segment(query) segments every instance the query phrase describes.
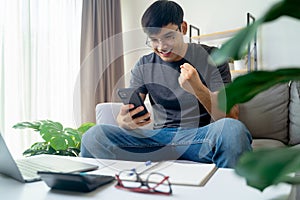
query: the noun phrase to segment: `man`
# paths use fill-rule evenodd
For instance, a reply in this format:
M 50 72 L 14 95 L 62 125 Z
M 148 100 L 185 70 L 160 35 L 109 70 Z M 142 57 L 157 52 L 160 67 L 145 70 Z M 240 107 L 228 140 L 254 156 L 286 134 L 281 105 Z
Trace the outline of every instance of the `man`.
M 183 19 L 183 10 L 176 2 L 161 0 L 153 3 L 145 12 L 142 18 L 142 27 L 147 36 L 147 45 L 152 48 L 153 53 L 144 56 L 140 59 L 132 70 L 131 75 L 130 87 L 136 88 L 143 100 L 145 100 L 147 93 L 153 108 L 154 130 L 139 129 L 150 123 L 152 119 L 148 120 L 151 112 L 135 119 L 131 117 L 143 110 L 143 106 L 135 108 L 131 104 L 122 106 L 117 119 L 119 126 L 103 125 L 98 125 L 92 128 L 83 136 L 81 156 L 113 159 L 136 160 L 150 160 L 183 159 L 206 163 L 214 163 L 219 167 L 234 167 L 239 157 L 243 152 L 251 150 L 251 135 L 244 125 L 233 117 L 237 119 L 238 111 L 236 106 L 227 116 L 217 108 L 217 91 L 227 83 L 231 81 L 231 76 L 227 63 L 218 67 L 210 65 L 208 53 L 212 51 L 210 47 L 198 44 L 188 44 L 184 42 L 183 36 L 187 31 L 187 24 Z

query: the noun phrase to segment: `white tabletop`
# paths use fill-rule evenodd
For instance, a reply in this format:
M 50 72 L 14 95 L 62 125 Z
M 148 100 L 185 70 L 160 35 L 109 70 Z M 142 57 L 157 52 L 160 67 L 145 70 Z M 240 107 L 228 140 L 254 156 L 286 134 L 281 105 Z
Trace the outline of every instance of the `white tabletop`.
M 289 199 L 292 186 L 285 184 L 278 184 L 280 185 L 270 187 L 261 192 L 251 187 L 247 186 L 244 179 L 236 175 L 232 169 L 219 169 L 204 187 L 186 186 L 172 186 L 173 192 L 172 197 L 168 196 L 145 194 L 136 193 L 117 189 L 114 187 L 115 182 L 109 184 L 101 187 L 89 193 L 70 192 L 64 191 L 52 190 L 42 181 L 24 184 L 0 174 L 0 199 L 29 200 L 29 199 L 50 200 L 60 200 L 93 199 L 110 199 L 122 200 L 131 199 L 142 200 L 169 199 L 180 199 L 184 200 L 189 199 L 207 199 L 211 200 L 228 199 L 235 200 L 233 199 L 242 200 L 261 200 L 281 199 Z

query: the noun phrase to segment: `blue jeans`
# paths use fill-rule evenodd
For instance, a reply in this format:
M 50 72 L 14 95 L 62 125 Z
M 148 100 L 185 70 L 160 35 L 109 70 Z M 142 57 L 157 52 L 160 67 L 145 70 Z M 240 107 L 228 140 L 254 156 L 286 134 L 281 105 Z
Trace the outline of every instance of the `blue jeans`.
M 224 118 L 203 127 L 197 128 L 166 128 L 155 130 L 147 130 L 143 129 L 131 130 L 124 129 L 117 126 L 101 124 L 95 126 L 89 129 L 83 136 L 81 146 L 81 156 L 86 157 L 90 157 L 106 159 L 113 159 L 143 161 L 152 160 L 150 161 L 171 160 L 182 159 L 205 163 L 215 163 L 218 167 L 225 168 L 234 168 L 241 154 L 252 149 L 251 147 L 252 139 L 248 129 L 240 121 L 229 118 Z

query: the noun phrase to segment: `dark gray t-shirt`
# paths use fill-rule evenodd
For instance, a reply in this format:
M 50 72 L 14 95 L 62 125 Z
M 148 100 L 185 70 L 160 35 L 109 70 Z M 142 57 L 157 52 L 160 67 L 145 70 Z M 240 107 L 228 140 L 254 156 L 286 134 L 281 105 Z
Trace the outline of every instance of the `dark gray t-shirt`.
M 212 91 L 216 91 L 223 87 L 225 83 L 229 83 L 231 79 L 229 68 L 227 63 L 217 67 L 208 63 L 209 54 L 213 48 L 203 45 L 192 43 L 187 46 L 188 48 L 185 57 L 179 61 L 173 62 L 164 62 L 159 56 L 154 53 L 144 56 L 140 59 L 132 70 L 131 73 L 130 87 L 137 88 L 140 93 L 149 94 L 149 98 L 153 108 L 154 125 L 154 129 L 168 127 L 199 127 L 204 126 L 210 123 L 211 117 L 195 96 L 187 92 L 181 88 L 178 82 L 178 78 L 180 74 L 180 64 L 189 63 L 196 68 L 203 83 Z

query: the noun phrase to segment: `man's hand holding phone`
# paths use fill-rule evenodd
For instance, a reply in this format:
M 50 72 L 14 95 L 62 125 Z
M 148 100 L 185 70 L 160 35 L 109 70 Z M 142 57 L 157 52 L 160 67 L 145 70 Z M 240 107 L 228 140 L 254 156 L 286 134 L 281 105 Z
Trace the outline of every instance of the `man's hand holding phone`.
M 144 110 L 145 109 L 141 106 L 134 108 L 134 105 L 132 104 L 121 105 L 121 109 L 117 117 L 117 121 L 120 127 L 128 129 L 135 129 L 146 125 L 150 123 L 151 123 L 150 114 L 151 113 L 146 113 L 145 115 L 135 118 L 131 117 L 133 116 L 140 112 Z
M 117 121 L 120 127 L 128 129 L 135 129 L 146 125 L 150 123 L 151 123 L 150 114 L 147 110 L 143 102 L 143 101 L 137 92 L 132 88 L 122 88 L 118 90 L 118 94 L 120 98 L 123 102 L 124 104 L 121 108 L 119 113 L 117 117 Z

